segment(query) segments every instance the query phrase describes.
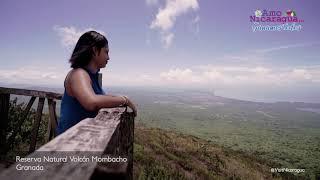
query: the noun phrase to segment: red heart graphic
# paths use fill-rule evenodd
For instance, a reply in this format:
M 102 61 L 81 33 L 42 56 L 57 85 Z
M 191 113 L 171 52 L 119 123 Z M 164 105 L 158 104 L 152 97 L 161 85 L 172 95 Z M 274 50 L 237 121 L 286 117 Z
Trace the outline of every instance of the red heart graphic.
M 289 10 L 285 13 L 287 13 L 287 16 L 291 16 L 292 10 Z

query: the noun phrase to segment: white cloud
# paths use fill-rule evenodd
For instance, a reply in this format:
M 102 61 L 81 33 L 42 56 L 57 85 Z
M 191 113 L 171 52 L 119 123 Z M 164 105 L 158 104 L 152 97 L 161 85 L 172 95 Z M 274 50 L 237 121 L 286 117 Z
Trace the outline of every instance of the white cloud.
M 295 84 L 304 83 L 308 83 L 317 82 L 320 78 L 320 68 L 314 69 L 302 69 L 292 68 L 289 70 L 257 66 L 258 67 L 248 67 L 244 66 L 240 67 L 226 66 L 219 66 L 207 65 L 205 66 L 201 66 L 201 68 L 171 69 L 168 71 L 160 73 L 160 76 L 165 80 L 167 80 L 176 85 L 180 83 L 192 85 L 196 83 L 206 86 L 214 86 L 218 88 L 220 87 L 227 88 L 234 88 L 246 86 L 247 87 L 258 87 L 256 86 L 264 87 L 273 86 L 282 87 Z
M 271 70 L 271 69 L 263 67 L 256 67 L 252 69 L 252 72 L 254 72 L 258 74 L 266 74 L 272 71 Z
M 199 5 L 197 0 L 167 0 L 164 8 L 159 8 L 158 13 L 157 13 L 155 18 L 151 23 L 150 28 L 153 29 L 159 29 L 161 33 L 162 38 L 160 39 L 165 39 L 169 37 L 173 37 L 172 32 L 169 31 L 173 28 L 177 18 L 181 15 L 189 12 L 190 11 L 195 11 L 199 9 Z M 165 43 L 168 41 L 162 41 L 166 47 L 171 44 L 171 40 L 170 43 Z M 201 19 L 197 18 L 199 19 L 197 21 Z
M 159 76 L 151 75 L 152 74 L 139 73 L 135 73 L 131 74 L 127 73 L 124 75 L 123 72 L 114 72 L 112 73 L 108 71 L 104 70 L 100 72 L 103 73 L 103 85 L 104 87 L 113 86 L 155 86 L 155 85 L 159 86 L 163 85 L 161 81 L 160 80 Z
M 198 23 L 200 21 L 200 17 L 198 15 L 193 19 L 192 23 Z
M 149 6 L 153 6 L 158 4 L 158 0 L 146 0 L 146 4 Z
M 74 28 L 76 27 L 71 26 L 67 27 L 55 26 L 52 28 L 57 32 L 61 39 L 61 44 L 65 47 L 69 48 L 73 48 L 76 44 L 81 35 L 88 31 L 89 31 L 93 30 L 98 32 L 104 35 L 106 35 L 106 33 L 105 32 L 100 30 L 96 30 L 93 28 L 87 28 L 82 30 L 78 29 Z
M 269 53 L 276 52 L 284 50 L 292 50 L 296 49 L 307 48 L 311 46 L 316 46 L 320 45 L 320 42 L 304 42 L 306 43 L 293 44 L 267 48 L 263 49 L 254 49 L 245 51 L 235 54 L 227 54 L 220 57 L 215 58 L 214 60 L 222 62 L 227 62 L 231 64 L 247 64 L 254 65 L 269 64 L 274 61 L 276 57 L 269 55 Z M 304 59 L 309 58 L 317 59 L 317 56 L 310 56 L 308 57 L 304 57 Z
M 165 48 L 169 48 L 170 47 L 174 37 L 174 34 L 172 33 L 168 33 L 170 34 L 166 34 L 161 37 L 162 39 L 161 40 L 163 43 Z
M 0 69 L 0 81 L 9 83 L 14 84 L 14 83 L 23 84 L 45 85 L 59 85 L 59 86 L 63 85 L 64 76 L 66 75 L 67 71 L 68 70 L 61 70 L 61 68 L 55 67 L 48 67 L 30 66 L 26 66 L 18 69 Z
M 25 84 L 35 86 L 57 86 L 62 88 L 64 80 L 67 74 L 70 69 L 68 68 L 62 68 L 51 66 L 52 67 L 45 66 L 47 67 L 37 65 L 29 66 L 22 67 L 18 69 L 0 69 L 0 82 L 5 82 L 9 84 Z M 160 84 L 159 77 L 155 78 L 154 76 L 148 74 L 144 74 L 130 75 L 131 74 L 124 75 L 123 72 L 117 72 L 111 73 L 104 69 L 100 72 L 103 74 L 103 85 L 105 86 L 120 85 L 118 86 L 125 85 L 151 85 Z
M 103 73 L 103 83 L 104 87 L 116 85 L 121 86 L 157 86 L 183 88 L 213 88 L 217 90 L 233 90 L 238 91 L 242 90 L 242 94 L 248 91 L 247 90 L 259 92 L 266 92 L 270 89 L 278 90 L 285 89 L 290 89 L 290 87 L 299 87 L 316 89 L 320 87 L 320 66 L 282 68 L 258 66 L 241 66 L 237 67 L 233 66 L 212 65 L 202 65 L 200 69 L 199 67 L 177 68 L 173 68 L 160 72 L 155 72 L 151 74 L 147 74 L 142 72 L 135 72 L 123 74 L 123 72 L 110 72 L 103 69 L 101 73 Z M 16 69 L 0 69 L 0 82 L 17 83 L 37 85 L 53 85 L 63 87 L 63 82 L 68 70 L 52 66 L 50 67 L 27 66 Z
M 200 30 L 200 25 L 199 27 L 200 18 L 198 14 L 192 21 L 191 24 L 191 26 L 194 30 L 194 32 L 197 36 L 199 34 Z
M 82 32 L 78 32 L 74 27 L 61 27 L 55 26 L 54 29 L 58 34 L 61 38 L 61 42 L 63 46 L 68 47 L 74 47 L 74 46 L 79 38 L 81 36 Z
M 149 81 L 153 79 L 152 76 L 145 74 L 141 74 L 138 78 L 139 80 L 144 81 Z
M 199 7 L 197 0 L 167 0 L 166 3 L 167 1 L 165 8 L 160 8 L 157 15 L 155 20 L 153 20 L 150 27 L 153 28 L 159 28 L 164 31 L 166 31 L 172 28 L 178 16 L 183 14 L 191 10 L 197 10 Z
M 290 75 L 296 79 L 301 80 L 301 79 L 304 80 L 308 80 L 312 79 L 312 75 L 311 74 L 308 70 L 304 69 L 294 69 L 292 70 Z
M 307 43 L 301 43 L 295 44 L 285 45 L 269 48 L 256 50 L 256 52 L 261 53 L 268 53 L 281 50 L 286 49 L 296 48 L 301 47 L 306 47 L 310 46 L 319 45 L 320 43 L 320 42 L 311 42 Z
M 174 69 L 171 69 L 167 72 L 162 72 L 160 75 L 160 77 L 164 78 L 165 80 L 169 80 L 169 81 L 173 80 L 184 81 L 188 81 L 190 77 L 194 76 L 193 75 L 191 70 L 190 69 L 186 69 L 182 70 L 178 68 Z

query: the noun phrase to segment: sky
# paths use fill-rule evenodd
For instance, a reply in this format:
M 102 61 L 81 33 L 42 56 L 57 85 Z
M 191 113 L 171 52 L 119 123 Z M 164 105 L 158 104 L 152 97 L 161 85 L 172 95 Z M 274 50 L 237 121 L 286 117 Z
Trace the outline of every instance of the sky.
M 316 13 L 320 6 L 320 1 L 316 0 L 303 1 L 295 0 L 288 1 L 268 0 L 219 1 L 215 0 L 92 0 L 70 0 L 66 1 L 32 0 L 24 1 L 10 0 L 1 0 L 0 5 L 0 58 L 0 82 L 12 84 L 29 84 L 35 86 L 53 86 L 63 88 L 63 81 L 70 68 L 68 60 L 79 37 L 88 30 L 95 30 L 105 35 L 109 42 L 109 50 L 110 60 L 105 68 L 99 70 L 103 75 L 103 85 L 106 92 L 113 86 L 131 86 L 169 88 L 202 89 L 213 91 L 218 95 L 243 99 L 262 101 L 291 101 L 320 102 L 320 30 L 319 17 Z M 257 24 L 250 22 L 250 17 L 255 15 L 256 10 L 281 12 L 281 16 L 285 17 L 288 10 L 294 10 L 297 17 L 304 21 L 295 24 L 302 26 L 299 31 L 252 31 Z M 260 26 L 284 24 L 281 22 L 260 22 Z

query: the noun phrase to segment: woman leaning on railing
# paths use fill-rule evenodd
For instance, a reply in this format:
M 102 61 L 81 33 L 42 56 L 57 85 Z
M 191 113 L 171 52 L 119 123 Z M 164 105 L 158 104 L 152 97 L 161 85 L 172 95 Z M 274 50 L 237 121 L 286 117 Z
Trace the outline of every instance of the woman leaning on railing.
M 62 133 L 82 120 L 86 118 L 94 118 L 97 114 L 99 109 L 104 108 L 109 108 L 123 106 L 128 106 L 133 110 L 135 117 L 137 114 L 137 110 L 133 102 L 127 96 L 119 96 L 107 95 L 99 84 L 98 79 L 98 73 L 100 68 L 104 68 L 110 59 L 108 53 L 109 53 L 108 40 L 102 35 L 95 31 L 90 31 L 83 34 L 79 39 L 76 45 L 69 61 L 72 69 L 67 75 L 64 82 L 65 90 L 61 101 L 60 120 L 58 121 L 57 134 L 61 134 Z

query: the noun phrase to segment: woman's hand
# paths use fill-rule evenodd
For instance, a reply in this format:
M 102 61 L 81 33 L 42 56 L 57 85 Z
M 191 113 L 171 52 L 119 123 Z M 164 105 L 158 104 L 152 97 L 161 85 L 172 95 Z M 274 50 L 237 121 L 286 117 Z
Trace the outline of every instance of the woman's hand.
M 135 117 L 137 116 L 137 110 L 135 106 L 131 100 L 126 96 L 122 96 L 127 100 L 126 105 L 128 106 L 132 109 Z

